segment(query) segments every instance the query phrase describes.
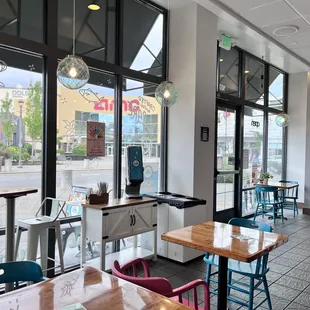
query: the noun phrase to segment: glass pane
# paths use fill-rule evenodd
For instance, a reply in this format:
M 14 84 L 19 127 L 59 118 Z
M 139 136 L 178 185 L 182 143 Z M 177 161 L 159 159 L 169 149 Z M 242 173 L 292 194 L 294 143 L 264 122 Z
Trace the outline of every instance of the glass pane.
M 10 0 L 5 1 L 1 1 L 0 20 L 0 31 L 5 33 L 23 38 L 30 40 L 39 42 L 43 42 L 43 7 L 44 1 L 40 0 L 30 0 L 26 1 Z
M 227 111 L 218 110 L 218 129 L 217 133 L 218 137 L 217 142 L 217 168 L 219 171 L 224 170 L 224 171 L 231 170 L 235 170 L 235 126 L 236 118 L 235 111 L 225 110 Z
M 82 56 L 84 55 L 93 58 L 112 63 L 115 61 L 115 0 L 111 0 L 107 1 L 103 0 L 95 1 L 100 7 L 98 11 L 93 11 L 88 8 L 89 1 L 76 1 L 76 53 Z M 71 54 L 72 53 L 73 27 L 72 23 L 73 15 L 73 1 L 58 1 L 58 47 L 63 50 L 67 51 Z
M 272 68 L 270 68 L 269 79 L 269 106 L 276 109 L 282 110 L 283 108 L 283 101 L 284 81 L 284 74 Z
M 245 78 L 245 99 L 255 103 L 257 104 L 264 105 L 264 75 L 265 65 L 260 62 L 252 58 L 246 56 L 245 61 L 245 72 L 244 70 Z
M 249 107 L 245 107 L 244 112 L 244 131 L 243 154 L 243 189 L 251 188 L 259 180 L 260 174 L 263 168 L 263 136 L 264 132 L 263 111 L 255 109 Z
M 0 59 L 7 64 L 7 69 L 1 73 L 0 78 L 0 148 L 0 183 L 2 187 L 13 187 L 17 188 L 30 187 L 39 189 L 38 193 L 21 197 L 16 200 L 16 220 L 27 218 L 34 216 L 40 204 L 41 192 L 41 179 L 42 139 L 42 110 L 43 106 L 42 91 L 42 75 L 43 63 L 42 58 L 31 56 L 23 53 L 19 53 L 6 49 L 0 49 Z M 0 197 L 0 227 L 5 227 L 6 211 L 6 203 L 4 199 Z
M 246 189 L 242 191 L 242 216 L 244 216 L 255 213 L 256 208 L 256 198 L 255 187 L 251 187 L 253 188 Z
M 219 62 L 220 60 L 219 67 L 220 72 L 219 75 L 219 92 L 234 96 L 238 96 L 239 76 L 239 52 L 233 48 L 229 51 L 220 48 Z
M 230 209 L 234 207 L 234 181 L 235 175 L 233 174 L 222 174 L 217 177 L 217 186 L 216 207 L 216 212 L 220 211 Z
M 226 110 L 218 110 L 217 138 L 217 169 L 219 172 L 228 171 L 235 171 L 235 138 L 236 118 L 236 114 L 234 110 L 224 109 Z M 234 190 L 235 174 L 220 174 L 217 176 L 216 211 L 220 211 L 232 208 L 234 207 Z
M 124 79 L 123 102 L 123 115 L 122 120 L 123 124 L 122 141 L 122 165 L 123 169 L 122 174 L 122 188 L 125 189 L 125 178 L 127 178 L 127 163 L 125 154 L 127 146 L 135 145 L 142 147 L 144 168 L 144 181 L 141 186 L 141 193 L 147 193 L 154 192 L 159 190 L 160 158 L 161 115 L 161 106 L 156 100 L 154 96 L 156 85 L 153 85 L 128 79 Z
M 123 1 L 124 5 L 123 46 L 124 46 L 123 57 L 123 66 L 131 69 L 158 76 L 163 76 L 163 35 L 164 31 L 163 27 L 164 23 L 163 14 L 156 11 L 135 0 L 128 0 Z
M 66 209 L 67 216 L 81 215 L 81 208 L 75 208 L 76 204 L 84 202 L 89 189 L 97 190 L 97 183 L 105 181 L 109 183 L 109 190 L 112 190 L 113 182 L 113 167 L 114 115 L 114 76 L 98 71 L 90 71 L 90 81 L 82 89 L 74 91 L 67 89 L 58 83 L 57 123 L 57 197 L 66 200 L 75 202 Z M 87 144 L 90 143 L 86 133 L 90 130 L 93 132 L 102 132 L 102 123 L 105 127 L 105 143 L 98 147 L 104 150 L 105 155 L 95 156 L 87 153 Z M 88 124 L 92 127 L 87 130 Z
M 283 128 L 276 125 L 275 121 L 276 115 L 269 113 L 268 126 L 268 152 L 267 171 L 273 175 L 273 181 L 278 181 L 282 179 L 282 167 L 283 145 Z

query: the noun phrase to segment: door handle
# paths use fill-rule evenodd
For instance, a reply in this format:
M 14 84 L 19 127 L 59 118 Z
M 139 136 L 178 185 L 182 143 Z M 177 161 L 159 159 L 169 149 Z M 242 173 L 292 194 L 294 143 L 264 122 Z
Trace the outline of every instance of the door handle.
M 218 170 L 216 168 L 214 171 L 214 178 L 218 178 L 216 177 L 220 174 Z
M 130 215 L 131 220 L 130 225 L 131 226 L 133 226 L 133 215 Z
M 133 225 L 134 227 L 136 223 L 136 217 L 137 216 L 133 215 L 133 220 L 134 218 Z

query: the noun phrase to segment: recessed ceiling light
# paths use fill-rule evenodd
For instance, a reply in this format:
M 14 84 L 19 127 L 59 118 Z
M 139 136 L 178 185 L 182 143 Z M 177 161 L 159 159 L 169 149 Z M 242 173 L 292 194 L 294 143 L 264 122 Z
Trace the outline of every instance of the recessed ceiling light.
M 244 73 L 247 74 L 251 71 L 248 70 L 245 70 Z
M 222 62 L 225 60 L 221 58 L 220 59 L 219 61 Z
M 88 5 L 88 8 L 91 10 L 96 11 L 100 9 L 100 6 L 98 4 L 92 3 Z
M 281 26 L 283 27 L 276 28 L 273 32 L 274 35 L 280 37 L 284 37 L 291 36 L 295 34 L 299 31 L 299 28 L 296 26 Z

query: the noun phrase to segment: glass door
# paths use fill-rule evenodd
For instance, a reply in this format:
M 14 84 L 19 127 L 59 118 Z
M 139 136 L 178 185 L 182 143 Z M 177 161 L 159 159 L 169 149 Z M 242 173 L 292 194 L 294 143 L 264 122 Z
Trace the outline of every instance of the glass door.
M 236 107 L 229 107 L 229 105 L 217 105 L 217 137 L 216 152 L 215 175 L 215 205 L 214 220 L 224 222 L 228 222 L 230 218 L 238 215 L 239 213 L 238 207 L 240 199 L 240 155 L 240 110 Z

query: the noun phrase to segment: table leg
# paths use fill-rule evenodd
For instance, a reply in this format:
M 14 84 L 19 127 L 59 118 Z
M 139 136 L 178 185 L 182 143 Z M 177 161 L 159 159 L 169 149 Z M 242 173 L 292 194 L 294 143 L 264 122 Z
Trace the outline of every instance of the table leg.
M 7 207 L 6 228 L 6 262 L 9 262 L 14 261 L 14 251 L 15 221 L 15 198 L 11 197 L 7 197 L 9 198 L 6 198 L 7 203 Z M 5 286 L 6 292 L 11 291 L 14 289 L 14 283 L 7 283 Z
M 218 284 L 218 309 L 221 310 L 226 310 L 227 308 L 227 282 L 228 262 L 228 258 L 220 256 L 219 257 L 219 265 Z

